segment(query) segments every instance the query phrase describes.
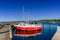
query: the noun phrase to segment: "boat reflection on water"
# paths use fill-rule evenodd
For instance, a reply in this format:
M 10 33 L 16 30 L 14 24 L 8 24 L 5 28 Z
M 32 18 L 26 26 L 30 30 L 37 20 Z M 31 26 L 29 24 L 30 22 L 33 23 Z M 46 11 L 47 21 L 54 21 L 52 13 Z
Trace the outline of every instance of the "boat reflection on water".
M 14 27 L 16 30 L 17 31 L 13 34 L 16 36 L 21 36 L 26 37 L 38 35 L 42 33 L 42 25 L 37 23 L 38 22 L 21 22 L 17 25 L 14 25 Z

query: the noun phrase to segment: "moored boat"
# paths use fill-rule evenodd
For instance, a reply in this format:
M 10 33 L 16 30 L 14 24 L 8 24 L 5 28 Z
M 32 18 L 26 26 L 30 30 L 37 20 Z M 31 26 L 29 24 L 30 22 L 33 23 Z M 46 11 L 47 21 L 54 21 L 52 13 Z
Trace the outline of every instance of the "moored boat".
M 23 36 L 28 35 L 26 36 L 33 35 L 40 34 L 42 31 L 42 25 L 40 24 L 35 23 L 37 22 L 21 22 L 17 25 L 14 25 L 14 26 L 16 30 L 15 34 L 25 35 Z

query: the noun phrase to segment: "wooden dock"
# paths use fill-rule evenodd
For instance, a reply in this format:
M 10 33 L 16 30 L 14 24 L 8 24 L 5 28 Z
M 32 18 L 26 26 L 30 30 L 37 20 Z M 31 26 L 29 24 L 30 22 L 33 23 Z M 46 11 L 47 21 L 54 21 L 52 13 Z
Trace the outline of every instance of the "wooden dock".
M 10 32 L 9 25 L 5 25 L 4 27 L 0 29 L 0 40 L 12 40 L 10 37 Z
M 53 37 L 52 40 L 60 40 L 60 27 L 57 27 L 57 31 Z

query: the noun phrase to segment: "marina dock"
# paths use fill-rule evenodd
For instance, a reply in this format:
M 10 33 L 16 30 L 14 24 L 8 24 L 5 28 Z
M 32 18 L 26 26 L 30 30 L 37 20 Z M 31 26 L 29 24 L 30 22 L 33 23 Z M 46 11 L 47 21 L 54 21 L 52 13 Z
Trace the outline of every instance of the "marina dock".
M 43 26 L 44 27 L 42 32 L 41 35 L 34 36 L 36 37 L 32 39 L 36 40 L 34 39 L 41 40 L 45 40 L 43 39 L 47 40 L 50 40 L 50 36 L 52 37 L 52 40 L 60 40 L 60 27 L 56 27 L 58 26 L 55 24 L 50 24 L 53 25 L 49 27 L 48 23 L 47 25 Z M 10 30 L 14 27 L 10 26 L 10 23 L 9 25 L 5 25 L 1 28 L 0 29 L 0 40 L 13 40 L 11 39 L 15 40 L 19 39 L 17 40 L 22 39 L 24 39 L 24 37 L 19 37 L 19 35 L 15 35 L 13 32 L 13 39 L 12 36 L 12 30 Z M 26 39 L 30 39 L 28 38 L 26 37 Z M 51 29 L 51 30 L 49 29 L 50 27 Z M 57 32 L 56 30 L 57 28 Z M 51 31 L 52 33 L 50 33 Z M 53 34 L 51 35 L 49 34 Z M 46 26 L 47 26 L 47 27 L 46 28 Z M 11 29 L 11 27 L 12 27 L 12 28 Z M 54 30 L 52 30 L 52 29 L 53 29 Z M 49 31 L 50 31 L 50 32 L 49 33 Z M 56 33 L 55 34 L 55 32 L 56 32 Z M 53 35 L 54 34 L 54 37 Z M 20 36 L 21 36 L 21 35 L 20 34 Z M 22 36 L 23 36 L 23 35 L 22 34 Z M 32 35 L 31 34 L 31 36 L 32 36 Z M 38 39 L 38 37 L 39 37 L 39 38 Z

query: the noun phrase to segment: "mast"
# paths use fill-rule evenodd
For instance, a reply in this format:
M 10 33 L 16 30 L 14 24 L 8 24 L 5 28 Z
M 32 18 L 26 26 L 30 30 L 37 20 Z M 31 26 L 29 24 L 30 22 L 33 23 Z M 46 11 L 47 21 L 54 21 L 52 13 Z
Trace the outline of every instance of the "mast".
M 26 21 L 26 14 L 24 10 L 26 10 L 24 8 L 24 4 L 23 7 L 23 11 L 22 9 L 23 14 L 22 12 L 23 16 L 23 21 Z
M 24 9 L 25 11 L 24 6 L 24 0 L 22 0 L 22 21 L 25 21 L 26 19 L 26 15 Z

